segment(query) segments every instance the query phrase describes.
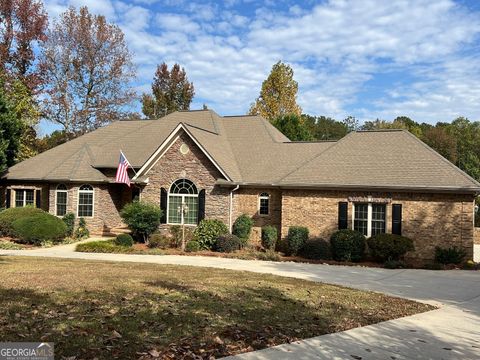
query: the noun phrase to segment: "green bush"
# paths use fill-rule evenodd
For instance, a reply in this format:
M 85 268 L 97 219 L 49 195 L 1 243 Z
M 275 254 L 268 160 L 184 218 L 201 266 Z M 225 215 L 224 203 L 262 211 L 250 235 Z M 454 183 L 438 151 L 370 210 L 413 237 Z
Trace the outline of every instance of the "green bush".
M 277 242 L 278 236 L 277 228 L 269 225 L 267 226 L 262 227 L 261 232 L 261 243 L 264 249 L 269 250 L 274 250 Z
M 40 209 L 29 206 L 25 207 L 11 208 L 5 210 L 0 213 L 0 236 L 15 237 L 15 235 L 12 224 L 16 220 L 23 218 L 29 217 L 37 214 L 44 213 L 44 211 Z
M 193 240 L 190 240 L 186 245 L 185 251 L 188 252 L 196 252 L 200 250 L 200 245 L 197 241 Z
M 74 232 L 75 224 L 75 215 L 72 213 L 68 213 L 64 215 L 62 219 L 66 225 L 67 227 L 67 236 L 72 237 Z
M 116 245 L 128 247 L 132 247 L 134 242 L 132 236 L 128 234 L 118 234 L 114 241 L 115 246 Z
M 85 239 L 89 238 L 90 234 L 87 226 L 86 221 L 82 216 L 80 219 L 79 217 L 79 222 L 77 227 L 74 232 L 74 238 L 77 239 Z
M 172 239 L 167 237 L 166 236 L 159 233 L 155 233 L 150 236 L 149 240 L 148 247 L 152 248 L 156 248 L 165 249 L 170 248 L 172 244 Z
M 322 239 L 318 238 L 312 238 L 314 239 L 309 239 L 301 250 L 300 253 L 301 256 L 308 259 L 321 260 L 326 260 L 331 259 L 331 255 L 330 244 L 326 241 Z
M 172 234 L 173 238 L 173 246 L 176 247 L 180 247 L 182 243 L 182 232 L 184 229 L 185 243 L 187 243 L 193 239 L 193 231 L 192 227 L 186 225 L 182 231 L 182 226 L 178 225 L 173 225 L 171 226 L 170 227 L 170 233 Z
M 273 250 L 268 250 L 264 252 L 258 252 L 256 253 L 256 257 L 258 260 L 267 261 L 280 261 L 280 259 L 281 259 L 279 254 Z
M 300 251 L 308 240 L 309 232 L 308 228 L 304 227 L 297 226 L 293 226 L 289 228 L 288 233 L 286 240 L 285 253 L 289 256 L 296 256 Z
M 206 219 L 201 221 L 197 227 L 194 232 L 194 240 L 198 242 L 201 249 L 210 250 L 212 249 L 216 241 L 219 236 L 224 235 L 228 233 L 228 229 L 226 225 L 222 221 L 214 219 Z
M 465 250 L 455 247 L 445 248 L 435 247 L 435 262 L 441 264 L 447 265 L 448 264 L 459 264 L 463 261 L 466 256 Z
M 244 214 L 241 214 L 235 221 L 232 228 L 232 234 L 236 235 L 242 242 L 243 246 L 244 246 L 248 243 L 254 222 L 248 215 Z
M 218 237 L 214 245 L 213 251 L 229 253 L 238 250 L 240 250 L 242 246 L 242 240 L 235 235 L 231 234 L 226 234 Z
M 67 231 L 67 227 L 63 221 L 59 218 L 46 212 L 37 213 L 37 214 L 15 220 L 12 224 L 13 230 L 19 241 L 31 244 L 39 245 L 43 242 L 48 241 L 57 242 L 62 240 L 66 235 Z
M 399 260 L 403 258 L 407 252 L 414 251 L 414 247 L 413 240 L 409 238 L 403 236 L 392 234 L 378 234 L 366 240 L 369 248 L 370 255 L 378 261 L 384 262 L 388 260 Z
M 388 260 L 384 263 L 384 267 L 388 269 L 403 269 L 408 268 L 408 266 L 404 261 L 400 260 L 390 260 L 392 259 Z
M 335 260 L 340 261 L 352 261 L 356 262 L 360 261 L 364 258 L 366 243 L 364 235 L 357 231 L 347 229 L 339 230 L 332 234 L 330 241 L 332 256 Z
M 25 248 L 25 246 L 9 241 L 0 241 L 0 249 L 5 250 L 21 250 Z
M 133 247 L 129 247 L 117 245 L 112 241 L 110 240 L 108 241 L 95 241 L 78 244 L 75 251 L 80 252 L 104 253 L 130 253 L 135 251 Z
M 156 205 L 138 201 L 134 201 L 124 206 L 124 207 L 121 211 L 121 216 L 123 220 L 132 231 L 134 237 L 142 240 L 147 244 L 149 236 L 156 231 L 160 224 L 160 220 L 162 215 L 162 211 L 159 206 Z

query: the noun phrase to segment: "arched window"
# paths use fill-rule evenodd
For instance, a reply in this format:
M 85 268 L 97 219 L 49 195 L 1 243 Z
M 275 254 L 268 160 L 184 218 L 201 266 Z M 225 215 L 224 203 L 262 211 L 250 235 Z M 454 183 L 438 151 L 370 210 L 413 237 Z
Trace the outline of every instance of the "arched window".
M 56 215 L 59 216 L 63 216 L 66 214 L 67 210 L 67 204 L 68 196 L 67 187 L 63 184 L 59 184 L 56 189 Z
M 264 192 L 265 193 L 261 193 L 259 197 L 259 214 L 265 216 L 265 215 L 269 215 L 270 211 L 270 196 L 268 193 Z
M 78 200 L 77 217 L 93 217 L 94 211 L 94 190 L 92 186 L 87 184 L 83 184 L 85 185 L 80 186 L 78 193 Z
M 194 183 L 187 179 L 179 179 L 172 184 L 169 190 L 168 197 L 167 211 L 168 215 L 168 224 L 182 224 L 193 225 L 197 224 L 199 203 L 198 200 L 198 191 Z

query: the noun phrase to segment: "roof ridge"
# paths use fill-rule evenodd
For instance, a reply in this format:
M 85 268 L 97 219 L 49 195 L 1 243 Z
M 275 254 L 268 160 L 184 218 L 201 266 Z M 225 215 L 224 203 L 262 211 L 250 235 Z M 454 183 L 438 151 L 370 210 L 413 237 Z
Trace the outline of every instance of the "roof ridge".
M 387 128 L 383 129 L 360 130 L 356 130 L 353 132 L 360 133 L 365 133 L 372 132 L 370 133 L 377 132 L 393 132 L 408 131 L 407 129 L 399 128 Z
M 345 139 L 352 136 L 355 132 L 353 131 L 337 141 L 331 146 L 324 150 L 320 152 L 310 159 L 307 160 L 291 171 L 286 174 L 277 181 L 280 182 L 288 176 L 292 174 L 316 159 L 321 155 L 322 155 L 334 148 Z
M 210 133 L 214 135 L 220 136 L 221 135 L 217 132 L 212 131 L 195 125 L 189 124 L 191 123 L 183 122 L 185 123 L 181 122 L 186 126 L 191 127 L 196 129 Z
M 287 136 L 282 133 L 269 121 L 263 117 L 259 115 L 256 115 L 260 120 L 262 124 L 273 141 L 275 143 L 286 143 L 282 141 L 282 142 L 276 140 L 273 135 L 271 129 L 273 128 L 271 127 L 275 128 L 275 130 L 281 133 L 288 141 L 289 142 L 291 141 Z
M 449 166 L 453 168 L 467 179 L 477 186 L 480 186 L 480 182 L 479 182 L 469 175 L 464 171 L 454 164 L 447 159 L 424 142 L 409 131 L 405 129 L 401 129 L 407 134 L 418 142 L 428 150 L 439 158 L 444 162 L 446 162 Z

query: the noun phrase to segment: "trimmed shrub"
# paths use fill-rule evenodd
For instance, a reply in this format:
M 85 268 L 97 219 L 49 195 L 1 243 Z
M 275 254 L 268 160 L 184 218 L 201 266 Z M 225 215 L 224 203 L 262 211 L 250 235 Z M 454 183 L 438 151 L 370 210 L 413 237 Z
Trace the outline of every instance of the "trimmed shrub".
M 74 238 L 79 239 L 87 239 L 90 235 L 89 231 L 87 227 L 86 220 L 82 217 L 80 218 L 79 219 L 79 223 L 77 228 L 75 229 L 74 234 Z
M 309 232 L 308 228 L 304 227 L 297 226 L 293 226 L 289 228 L 288 233 L 286 240 L 286 255 L 290 256 L 294 256 L 298 254 L 308 240 Z
M 218 237 L 214 245 L 214 251 L 228 253 L 238 250 L 240 250 L 242 246 L 242 240 L 235 235 L 231 234 L 225 234 L 227 235 L 222 235 Z
M 455 247 L 445 248 L 435 247 L 435 262 L 441 264 L 447 265 L 448 264 L 460 264 L 463 260 L 465 258 L 466 254 L 465 250 Z
M 326 260 L 331 259 L 331 255 L 330 244 L 326 241 L 322 239 L 318 238 L 312 238 L 314 239 L 309 239 L 301 250 L 300 253 L 301 256 L 308 259 L 319 260 Z
M 259 252 L 255 254 L 257 254 L 256 257 L 258 260 L 267 261 L 280 261 L 280 255 L 276 252 L 272 250 L 268 250 L 264 252 Z
M 407 252 L 415 250 L 413 240 L 409 238 L 403 236 L 392 234 L 385 234 L 378 234 L 368 239 L 367 238 L 367 242 L 370 254 L 372 257 L 379 261 L 384 262 L 388 260 L 399 260 L 403 258 Z
M 407 264 L 404 262 L 400 260 L 388 260 L 384 263 L 384 267 L 388 269 L 403 269 L 408 268 Z
M 74 232 L 75 224 L 75 214 L 71 213 L 68 213 L 64 215 L 62 219 L 66 225 L 67 227 L 67 236 L 72 237 Z
M 340 261 L 355 261 L 353 262 L 361 261 L 364 257 L 366 243 L 364 235 L 357 231 L 352 230 L 348 229 L 339 230 L 332 234 L 330 241 L 332 256 L 335 260 Z
M 273 226 L 268 225 L 261 228 L 261 243 L 264 249 L 269 250 L 274 250 L 275 248 L 278 237 L 278 233 L 277 228 Z
M 173 238 L 173 247 L 180 247 L 182 243 L 182 226 L 178 225 L 174 225 L 170 226 L 170 233 L 172 234 Z M 184 228 L 185 238 L 185 243 L 187 243 L 193 239 L 193 231 L 192 227 L 185 226 Z
M 188 252 L 196 252 L 200 250 L 200 245 L 197 241 L 191 240 L 186 245 L 185 251 Z
M 0 236 L 16 237 L 13 228 L 13 222 L 22 218 L 30 217 L 30 216 L 38 214 L 45 213 L 43 210 L 29 206 L 25 207 L 11 208 L 5 210 L 0 213 Z
M 115 238 L 114 243 L 116 245 L 127 247 L 132 247 L 134 242 L 132 236 L 128 234 L 120 234 Z
M 244 246 L 248 243 L 254 222 L 248 215 L 244 214 L 241 214 L 235 221 L 232 228 L 232 234 L 238 237 L 242 242 L 243 246 Z
M 45 241 L 58 242 L 62 240 L 66 235 L 67 231 L 67 227 L 61 219 L 46 212 L 37 213 L 37 214 L 15 220 L 12 224 L 13 230 L 20 243 L 21 242 L 38 245 Z
M 219 236 L 224 235 L 228 233 L 228 229 L 226 225 L 222 221 L 215 219 L 203 219 L 200 223 L 195 230 L 193 238 L 199 243 L 201 249 L 210 250 L 212 249 L 216 241 Z
M 160 224 L 160 220 L 162 215 L 162 211 L 159 206 L 156 205 L 138 201 L 134 201 L 126 205 L 125 205 L 120 214 L 123 220 L 127 225 L 136 239 L 140 239 L 147 244 L 149 236 L 156 231 Z
M 172 239 L 167 237 L 166 236 L 159 233 L 155 233 L 150 236 L 149 240 L 148 247 L 152 248 L 156 248 L 165 249 L 170 248 L 172 243 Z
M 80 252 L 105 253 L 130 253 L 135 251 L 134 247 L 129 247 L 117 245 L 112 241 L 110 240 L 108 241 L 95 241 L 83 243 L 77 245 L 75 251 Z

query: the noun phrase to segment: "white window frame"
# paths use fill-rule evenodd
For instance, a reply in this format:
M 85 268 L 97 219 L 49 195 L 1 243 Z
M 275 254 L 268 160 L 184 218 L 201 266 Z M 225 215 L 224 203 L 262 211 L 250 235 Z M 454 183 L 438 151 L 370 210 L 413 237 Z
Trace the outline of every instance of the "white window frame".
M 95 189 L 92 185 L 88 184 L 81 184 L 83 185 L 79 186 L 77 193 L 77 217 L 80 218 L 80 217 L 87 218 L 93 218 L 95 213 Z M 91 193 L 92 195 L 92 215 L 90 216 L 79 216 L 79 205 L 80 207 L 79 201 L 80 197 L 80 193 Z M 80 189 L 84 186 L 90 186 L 92 190 L 82 190 Z
M 69 213 L 68 212 L 68 187 L 64 184 L 58 184 L 55 190 L 55 215 L 58 217 L 62 217 L 65 215 L 58 215 L 58 193 L 61 192 L 65 192 L 66 194 L 66 200 L 65 207 L 66 205 L 66 210 L 65 214 Z M 65 186 L 65 189 L 59 189 L 60 186 Z
M 170 206 L 170 196 L 177 196 L 182 198 L 182 204 L 186 203 L 185 202 L 185 198 L 188 197 L 194 197 L 198 199 L 199 195 L 199 192 L 197 187 L 194 182 L 186 178 L 181 178 L 176 180 L 171 184 L 167 193 L 167 198 L 166 221 L 167 225 L 180 225 L 191 226 L 195 226 L 198 224 L 189 224 L 184 222 L 184 215 L 182 211 L 181 215 L 181 219 L 180 223 L 174 223 L 170 222 L 169 214 Z M 171 191 L 173 187 L 174 184 L 180 180 L 187 180 L 189 181 L 195 186 L 196 194 L 190 194 L 172 193 Z M 198 208 L 197 210 L 197 219 L 198 217 Z M 197 206 L 199 205 L 197 199 Z
M 259 216 L 269 216 L 271 211 L 270 212 L 271 202 L 271 197 L 270 193 L 266 192 L 261 192 L 258 198 L 258 212 Z M 261 206 L 261 200 L 268 200 L 268 210 L 267 214 L 263 214 L 260 212 Z
M 371 202 L 359 202 L 359 204 L 365 204 L 368 206 L 367 219 L 367 233 L 366 237 L 368 238 L 372 236 L 372 223 L 373 203 Z M 355 203 L 352 203 L 352 224 L 351 226 L 352 230 L 355 230 Z M 381 205 L 385 206 L 385 234 L 387 231 L 387 214 L 388 208 L 387 204 L 382 203 L 378 203 L 378 205 Z
M 27 206 L 26 201 L 26 191 L 33 191 L 33 203 L 28 205 L 30 205 L 36 208 L 36 190 L 38 189 L 32 188 L 13 188 L 10 190 L 13 190 L 13 196 L 10 200 L 13 204 L 15 208 L 17 207 L 16 200 L 16 193 L 20 191 L 23 192 L 24 192 L 23 201 L 23 206 L 20 207 L 25 207 Z

